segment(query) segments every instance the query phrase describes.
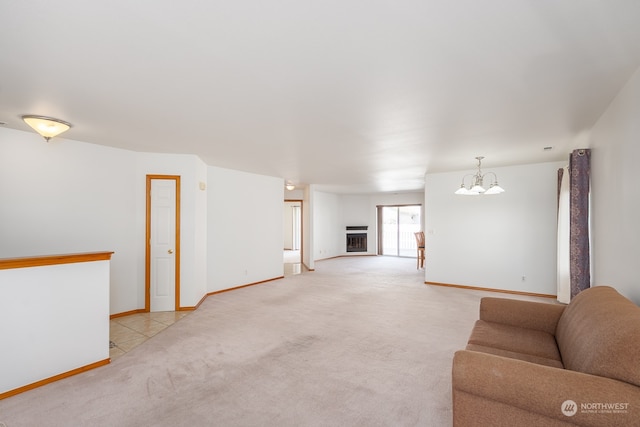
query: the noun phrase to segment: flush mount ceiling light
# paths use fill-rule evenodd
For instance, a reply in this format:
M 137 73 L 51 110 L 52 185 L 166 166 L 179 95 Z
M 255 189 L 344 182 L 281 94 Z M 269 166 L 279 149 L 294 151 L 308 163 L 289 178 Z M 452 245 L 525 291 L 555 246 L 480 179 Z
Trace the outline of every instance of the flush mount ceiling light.
M 506 191 L 498 185 L 497 177 L 495 173 L 489 172 L 483 174 L 481 170 L 481 160 L 485 157 L 481 156 L 476 157 L 478 163 L 477 167 L 478 169 L 475 174 L 468 174 L 462 177 L 461 187 L 454 193 L 460 195 L 479 195 L 483 194 L 485 195 L 498 194 Z M 493 180 L 488 190 L 483 187 L 484 177 L 488 175 L 493 175 Z M 465 180 L 467 177 L 471 177 L 471 182 L 469 186 L 465 186 Z
M 295 185 L 294 185 L 290 182 L 288 180 L 285 186 L 286 189 L 290 191 L 294 190 L 295 189 Z
M 62 120 L 44 116 L 32 115 L 23 115 L 22 118 L 25 122 L 43 137 L 47 142 L 52 138 L 68 130 L 72 125 L 69 123 Z

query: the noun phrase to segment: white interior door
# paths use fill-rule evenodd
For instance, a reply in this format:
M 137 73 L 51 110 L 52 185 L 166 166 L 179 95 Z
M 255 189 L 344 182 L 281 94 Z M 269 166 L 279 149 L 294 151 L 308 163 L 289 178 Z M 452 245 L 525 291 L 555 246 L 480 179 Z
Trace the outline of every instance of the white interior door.
M 171 179 L 152 179 L 151 184 L 150 251 L 150 311 L 174 311 L 176 307 L 176 297 L 175 293 L 176 285 L 175 277 L 176 265 L 176 181 Z

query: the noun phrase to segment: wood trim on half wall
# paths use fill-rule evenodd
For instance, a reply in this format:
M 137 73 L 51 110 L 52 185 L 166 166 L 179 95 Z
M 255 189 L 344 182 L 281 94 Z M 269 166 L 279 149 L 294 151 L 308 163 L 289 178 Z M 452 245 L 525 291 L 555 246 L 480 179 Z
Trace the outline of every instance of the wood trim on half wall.
M 95 261 L 110 260 L 112 255 L 115 252 L 90 252 L 88 253 L 80 253 L 53 255 L 49 255 L 25 257 L 0 259 L 0 270 L 5 269 L 10 269 L 45 266 L 54 265 Z
M 489 292 L 502 293 L 529 296 L 547 298 L 557 298 L 557 295 L 534 293 L 521 291 L 517 291 L 501 289 L 479 287 L 462 285 L 441 283 L 437 282 L 429 282 L 425 281 L 424 283 L 428 285 L 433 285 L 438 286 L 458 288 L 470 290 L 488 291 Z

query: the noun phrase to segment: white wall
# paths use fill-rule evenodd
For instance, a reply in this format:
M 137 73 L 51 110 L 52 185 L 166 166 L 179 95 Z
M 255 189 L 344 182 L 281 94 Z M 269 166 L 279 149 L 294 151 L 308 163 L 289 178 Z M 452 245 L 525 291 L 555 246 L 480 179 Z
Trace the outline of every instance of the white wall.
M 208 276 L 207 291 L 211 292 L 280 277 L 284 274 L 282 246 L 283 232 L 282 214 L 284 195 L 284 179 L 224 169 L 210 166 L 208 170 L 208 207 L 207 218 Z
M 142 257 L 142 265 L 138 279 L 138 283 L 144 283 L 144 250 L 146 207 L 146 175 L 150 174 L 167 175 L 177 175 L 181 176 L 180 201 L 180 231 L 181 235 L 180 246 L 180 307 L 194 307 L 204 295 L 206 271 L 206 262 L 201 252 L 206 247 L 198 236 L 199 233 L 206 233 L 206 217 L 201 213 L 197 213 L 197 207 L 206 206 L 206 193 L 199 188 L 199 181 L 206 182 L 206 169 L 200 159 L 193 155 L 186 155 L 151 153 L 139 153 L 138 158 L 136 184 L 138 189 L 137 208 L 139 222 L 137 228 L 138 241 L 141 245 Z M 144 286 L 138 286 L 137 307 L 144 307 Z
M 0 336 L 2 340 L 2 349 L 0 357 L 0 393 L 11 391 L 65 373 L 109 359 L 109 260 L 0 270 Z
M 313 216 L 314 224 L 314 255 L 316 260 L 349 254 L 354 255 L 346 252 L 346 226 L 359 226 L 364 225 L 368 226 L 367 235 L 368 250 L 365 254 L 377 254 L 377 205 L 384 205 L 423 204 L 424 198 L 424 193 L 387 193 L 365 194 L 337 194 L 315 191 Z
M 285 190 L 284 196 L 286 201 L 287 200 L 303 200 L 305 196 L 305 189 L 303 188 L 297 188 L 293 190 Z
M 334 257 L 342 254 L 344 250 L 340 245 L 344 246 L 345 232 L 343 224 L 341 220 L 341 205 L 340 196 L 336 194 L 316 191 L 314 193 L 313 215 L 314 221 L 312 232 L 314 237 L 313 246 L 313 250 L 314 260 L 324 259 Z
M 592 162 L 592 227 L 593 285 L 610 285 L 640 305 L 640 283 L 637 270 L 640 257 L 640 224 L 638 217 L 640 210 L 640 193 L 637 189 L 640 153 L 640 69 L 638 69 L 627 84 L 620 92 L 593 128 L 591 134 Z
M 475 171 L 467 171 L 427 175 L 425 189 L 426 281 L 556 295 L 556 258 L 557 168 L 564 166 L 563 162 L 555 162 L 490 169 L 498 175 L 504 194 L 489 196 L 461 196 L 453 194 L 459 186 L 461 176 Z
M 370 202 L 374 207 L 380 205 L 417 205 L 415 204 L 424 205 L 424 192 L 408 192 L 406 193 L 386 193 L 372 194 L 370 197 Z
M 47 143 L 37 134 L 0 128 L 0 258 L 50 254 L 101 251 L 115 251 L 111 262 L 110 313 L 119 313 L 144 308 L 145 299 L 144 282 L 146 195 L 146 174 L 181 175 L 181 271 L 180 302 L 183 307 L 194 307 L 207 292 L 279 277 L 283 274 L 282 251 L 282 210 L 284 183 L 281 179 L 209 167 L 194 155 L 142 153 L 57 138 Z
M 139 178 L 137 171 L 138 153 L 58 138 L 47 143 L 36 133 L 0 128 L 0 258 L 80 252 L 112 251 L 110 296 L 112 313 L 139 308 L 139 275 L 144 273 L 143 256 L 144 240 L 135 240 L 139 226 L 138 200 L 140 196 L 134 184 Z M 141 182 L 144 188 L 144 175 Z
M 198 158 L 196 158 L 195 176 L 196 178 L 196 195 L 194 215 L 195 219 L 194 236 L 194 283 L 190 295 L 183 293 L 181 286 L 181 294 L 184 299 L 183 304 L 195 305 L 207 292 L 208 268 L 207 264 L 208 260 L 207 254 L 208 250 L 208 217 L 207 213 L 208 207 L 208 166 Z
M 302 262 L 309 270 L 313 271 L 315 267 L 315 239 L 313 231 L 315 227 L 314 215 L 315 207 L 315 190 L 313 185 L 308 185 L 304 190 L 304 202 L 302 210 L 302 233 L 303 237 L 302 244 Z

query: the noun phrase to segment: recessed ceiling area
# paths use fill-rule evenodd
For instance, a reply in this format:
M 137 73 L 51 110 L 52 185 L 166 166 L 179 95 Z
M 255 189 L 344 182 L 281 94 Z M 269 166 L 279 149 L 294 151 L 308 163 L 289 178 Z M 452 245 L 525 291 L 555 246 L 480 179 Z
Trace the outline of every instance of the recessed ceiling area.
M 570 149 L 588 144 L 588 132 L 640 64 L 640 2 L 633 0 L 471 0 L 337 1 L 251 0 L 223 1 L 118 0 L 107 2 L 60 0 L 54 6 L 43 0 L 6 1 L 0 8 L 0 119 L 8 129 L 30 130 L 20 117 L 25 114 L 52 116 L 72 123 L 74 127 L 60 137 L 137 151 L 194 154 L 210 165 L 280 177 L 298 186 L 313 184 L 327 191 L 347 193 L 422 191 L 425 173 L 474 169 L 476 156 L 483 156 L 486 168 L 566 159 Z

